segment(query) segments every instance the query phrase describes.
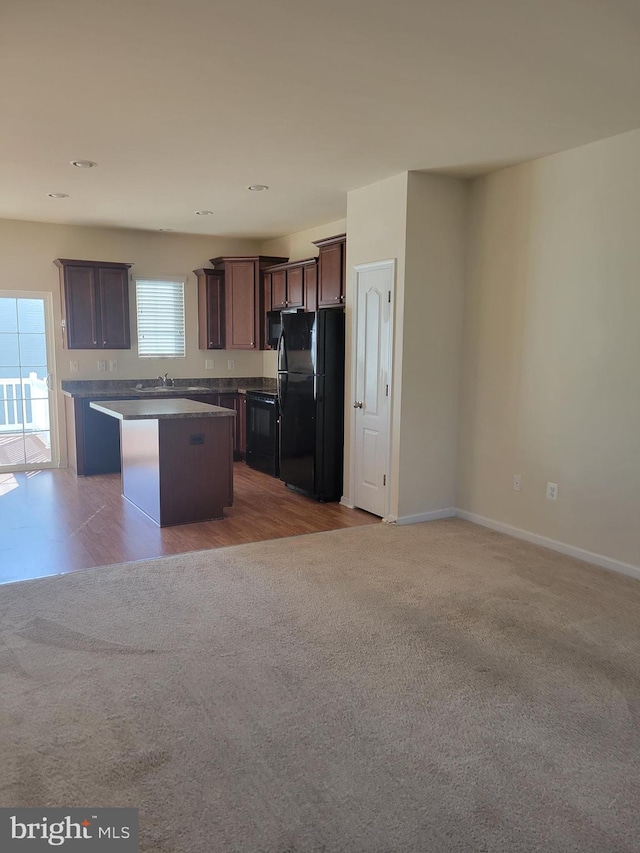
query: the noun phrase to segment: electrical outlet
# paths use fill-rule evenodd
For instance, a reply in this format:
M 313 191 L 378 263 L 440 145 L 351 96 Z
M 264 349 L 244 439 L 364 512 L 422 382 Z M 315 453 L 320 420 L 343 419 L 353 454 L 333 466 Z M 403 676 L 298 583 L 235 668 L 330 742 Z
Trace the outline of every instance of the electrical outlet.
M 117 371 L 118 369 L 118 361 L 116 360 L 110 360 L 109 363 L 109 371 Z
M 227 362 L 227 366 L 229 370 L 231 370 L 235 369 L 235 360 L 233 359 L 229 359 Z
M 557 500 L 558 492 L 558 484 L 549 482 L 548 481 L 547 486 L 546 496 L 548 500 L 553 500 L 553 501 Z
M 69 369 L 71 373 L 78 373 L 79 371 L 79 361 L 75 360 L 71 360 L 69 364 Z
M 106 360 L 98 360 L 97 363 L 97 370 L 100 372 L 105 372 L 107 369 L 107 364 Z
M 215 364 L 214 359 L 210 358 L 212 359 L 205 359 L 205 369 L 211 370 L 214 369 Z
M 522 479 L 521 475 L 514 474 L 513 477 L 513 490 L 516 491 L 520 491 L 521 489 L 522 483 Z

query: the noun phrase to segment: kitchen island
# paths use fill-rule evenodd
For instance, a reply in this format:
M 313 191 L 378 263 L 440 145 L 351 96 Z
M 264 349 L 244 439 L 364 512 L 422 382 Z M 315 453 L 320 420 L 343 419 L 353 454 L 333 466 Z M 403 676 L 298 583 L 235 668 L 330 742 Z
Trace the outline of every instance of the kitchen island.
M 163 399 L 109 400 L 90 403 L 91 408 L 119 420 L 122 472 L 122 495 L 162 527 L 223 518 L 223 507 L 233 504 L 233 436 L 235 412 L 222 407 L 180 398 Z
M 245 398 L 243 391 L 256 388 L 275 387 L 276 379 L 266 377 L 223 378 L 175 379 L 172 385 L 158 386 L 157 380 L 142 379 L 98 380 L 61 380 L 62 404 L 65 410 L 66 430 L 66 445 L 68 465 L 78 477 L 121 472 L 120 433 L 118 421 L 92 408 L 91 402 L 139 399 L 183 398 L 236 410 L 234 460 L 243 459 L 246 451 Z

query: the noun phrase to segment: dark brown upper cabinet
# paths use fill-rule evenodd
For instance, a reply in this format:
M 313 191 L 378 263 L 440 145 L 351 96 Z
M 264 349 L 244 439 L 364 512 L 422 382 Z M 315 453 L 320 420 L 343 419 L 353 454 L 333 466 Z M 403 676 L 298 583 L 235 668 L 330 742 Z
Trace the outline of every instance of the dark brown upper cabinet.
M 312 307 L 308 308 L 306 301 L 307 287 L 311 296 L 312 292 L 311 282 L 315 280 L 315 268 L 317 262 L 315 258 L 310 258 L 299 261 L 283 263 L 270 267 L 267 272 L 271 283 L 271 310 L 281 310 L 305 308 L 307 310 L 316 310 Z
M 268 270 L 264 270 L 262 278 L 262 296 L 263 312 L 266 318 L 266 312 L 271 311 L 272 309 L 272 277 Z
M 264 294 L 263 269 L 286 259 L 277 257 L 261 256 L 242 256 L 240 257 L 219 257 L 210 260 L 215 271 L 223 271 L 224 278 L 225 349 L 245 349 L 258 350 L 264 348 Z
M 344 306 L 345 298 L 346 237 L 345 233 L 313 242 L 319 248 L 318 267 L 318 307 Z
M 271 272 L 271 306 L 272 310 L 280 310 L 287 307 L 287 274 L 286 270 L 276 270 Z
M 220 270 L 202 268 L 194 270 L 198 284 L 198 309 L 199 349 L 225 349 L 225 322 L 224 273 Z
M 68 349 L 130 349 L 129 287 L 129 271 L 131 264 L 65 259 L 57 259 L 53 262 L 59 267 L 65 334 L 64 339 Z
M 306 312 L 312 312 L 316 310 L 318 306 L 317 299 L 317 290 L 318 272 L 317 259 L 313 259 L 313 263 L 307 263 L 303 266 L 304 288 L 304 303 Z
M 304 293 L 303 270 L 302 266 L 297 266 L 290 268 L 287 272 L 287 308 L 300 308 L 304 306 Z

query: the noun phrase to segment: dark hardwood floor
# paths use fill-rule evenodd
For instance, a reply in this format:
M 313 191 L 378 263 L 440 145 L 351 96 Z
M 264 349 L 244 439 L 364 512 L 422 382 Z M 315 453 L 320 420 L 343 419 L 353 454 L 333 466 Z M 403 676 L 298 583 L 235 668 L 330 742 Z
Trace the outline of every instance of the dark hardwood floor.
M 78 478 L 68 469 L 20 473 L 0 473 L 0 583 L 58 574 L 104 565 L 366 524 L 379 523 L 380 519 L 365 512 L 345 508 L 336 503 L 322 504 L 290 491 L 278 480 L 250 469 L 241 462 L 234 464 L 234 506 L 226 509 L 223 520 L 161 528 L 120 495 L 120 474 Z

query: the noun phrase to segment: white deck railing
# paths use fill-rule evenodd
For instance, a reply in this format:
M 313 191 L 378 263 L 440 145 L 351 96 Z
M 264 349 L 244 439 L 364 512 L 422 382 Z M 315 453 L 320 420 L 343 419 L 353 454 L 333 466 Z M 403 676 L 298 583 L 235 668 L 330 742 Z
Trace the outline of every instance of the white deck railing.
M 49 390 L 45 380 L 39 379 L 36 373 L 30 373 L 28 378 L 0 378 L 0 433 L 21 431 L 32 432 L 48 432 L 50 428 L 49 411 Z

